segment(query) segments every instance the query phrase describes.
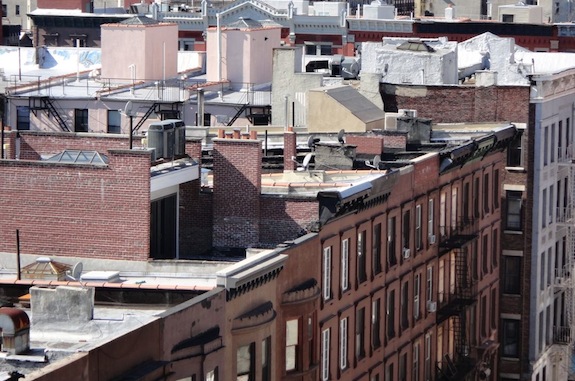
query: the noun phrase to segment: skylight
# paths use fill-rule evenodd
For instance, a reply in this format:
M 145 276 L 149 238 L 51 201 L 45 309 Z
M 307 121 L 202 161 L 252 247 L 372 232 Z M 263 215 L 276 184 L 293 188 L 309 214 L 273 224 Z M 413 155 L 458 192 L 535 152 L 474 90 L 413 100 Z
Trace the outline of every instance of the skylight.
M 96 151 L 70 150 L 64 150 L 64 151 L 55 155 L 51 157 L 46 160 L 48 162 L 66 163 L 81 164 L 106 165 L 109 163 L 107 156 L 101 154 Z

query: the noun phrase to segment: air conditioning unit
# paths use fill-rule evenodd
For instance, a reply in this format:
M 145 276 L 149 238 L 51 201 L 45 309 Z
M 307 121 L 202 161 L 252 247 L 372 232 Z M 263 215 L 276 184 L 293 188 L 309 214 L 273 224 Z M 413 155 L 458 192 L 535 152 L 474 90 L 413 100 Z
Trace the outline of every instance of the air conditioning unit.
M 410 249 L 408 248 L 403 248 L 402 254 L 403 252 L 403 257 L 404 259 L 408 259 L 410 256 Z
M 435 244 L 436 242 L 436 236 L 434 235 L 429 235 L 428 239 L 428 243 L 431 245 Z
M 399 116 L 402 117 L 407 117 L 416 118 L 417 116 L 417 110 L 413 109 L 399 109 L 398 112 Z
M 437 308 L 437 303 L 433 301 L 428 301 L 427 304 L 427 311 L 430 312 L 436 312 Z

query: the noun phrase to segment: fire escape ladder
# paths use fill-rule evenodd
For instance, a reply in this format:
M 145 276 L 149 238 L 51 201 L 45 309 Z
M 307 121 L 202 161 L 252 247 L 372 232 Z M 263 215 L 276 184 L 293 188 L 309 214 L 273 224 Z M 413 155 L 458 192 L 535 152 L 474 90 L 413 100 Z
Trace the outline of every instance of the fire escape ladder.
M 70 130 L 66 122 L 62 117 L 54 105 L 50 98 L 46 97 L 44 98 L 43 99 L 43 103 L 49 115 L 50 115 L 55 119 L 59 126 L 63 131 L 65 131 L 69 132 Z
M 248 108 L 249 104 L 244 104 L 239 108 L 238 108 L 236 113 L 228 123 L 227 125 L 228 127 L 233 125 L 233 124 L 247 108 Z
M 564 236 L 566 241 L 564 245 L 566 253 L 564 253 L 565 262 L 562 267 L 556 268 L 555 281 L 556 290 L 563 293 L 563 319 L 556 321 L 553 330 L 554 343 L 562 345 L 572 346 L 574 342 L 575 330 L 575 302 L 573 299 L 575 295 L 574 289 L 575 285 L 575 160 L 573 160 L 572 150 L 567 149 L 565 153 L 559 160 L 559 164 L 567 166 L 568 174 L 567 189 L 571 190 L 565 195 L 563 203 L 566 205 L 557 209 L 557 237 Z

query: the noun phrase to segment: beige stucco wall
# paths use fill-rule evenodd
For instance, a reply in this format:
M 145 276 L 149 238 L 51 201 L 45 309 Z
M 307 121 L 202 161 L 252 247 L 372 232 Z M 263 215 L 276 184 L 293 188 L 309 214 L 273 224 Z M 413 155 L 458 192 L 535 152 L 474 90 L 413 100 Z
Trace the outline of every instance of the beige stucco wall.
M 255 85 L 272 82 L 272 71 L 273 49 L 280 46 L 281 28 L 268 28 L 252 30 L 228 29 L 222 29 L 221 36 L 221 78 L 218 78 L 218 43 L 217 28 L 209 28 L 207 42 L 207 81 L 227 80 L 234 83 L 249 83 Z
M 101 78 L 132 79 L 131 65 L 136 65 L 136 80 L 158 80 L 175 76 L 177 71 L 178 28 L 177 24 L 162 23 L 153 25 L 133 25 L 111 24 L 102 25 L 101 29 L 102 37 L 102 55 L 101 59 L 102 65 Z
M 321 90 L 310 90 L 308 93 L 308 103 L 307 128 L 310 133 L 323 132 L 337 132 L 341 129 L 345 129 L 346 132 L 365 132 L 371 129 L 384 129 L 384 119 L 372 122 L 368 125 L 351 113 L 351 112 Z

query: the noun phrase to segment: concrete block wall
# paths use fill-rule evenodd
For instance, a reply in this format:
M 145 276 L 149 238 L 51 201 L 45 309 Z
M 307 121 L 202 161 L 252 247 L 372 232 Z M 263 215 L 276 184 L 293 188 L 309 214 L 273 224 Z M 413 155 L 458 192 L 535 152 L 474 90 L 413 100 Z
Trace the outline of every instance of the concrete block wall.
M 61 286 L 56 288 L 34 287 L 30 288 L 33 325 L 44 322 L 50 323 L 57 322 L 63 323 L 68 322 L 75 322 L 80 323 L 89 321 L 93 319 L 95 288 L 91 287 L 77 287 Z
M 261 143 L 253 133 L 249 139 L 243 139 L 233 138 L 230 133 L 228 138 L 214 138 L 213 159 L 214 178 L 213 191 L 213 246 L 218 247 L 250 247 L 259 243 L 259 231 L 262 151 Z

